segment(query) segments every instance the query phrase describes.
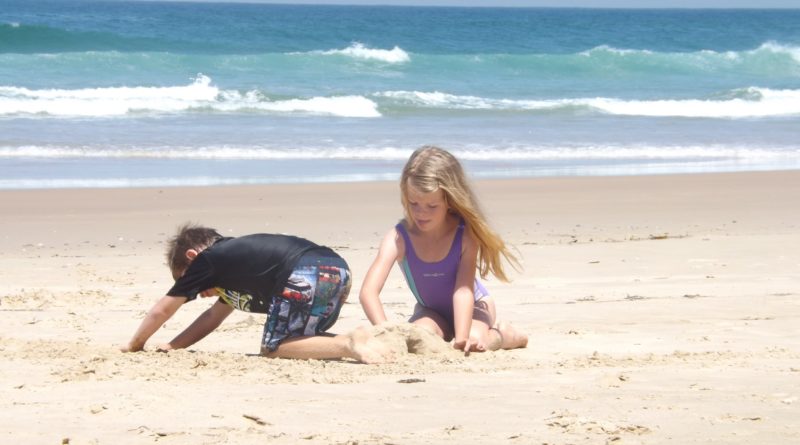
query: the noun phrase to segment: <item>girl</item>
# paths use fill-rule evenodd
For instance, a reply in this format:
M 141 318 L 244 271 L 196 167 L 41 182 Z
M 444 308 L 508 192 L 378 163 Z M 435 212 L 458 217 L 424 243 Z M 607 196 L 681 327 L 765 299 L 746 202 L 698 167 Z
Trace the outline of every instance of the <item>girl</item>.
M 394 262 L 399 265 L 417 302 L 410 321 L 434 332 L 447 341 L 453 340 L 453 347 L 464 352 L 519 348 L 527 346 L 527 336 L 506 323 L 497 323 L 494 300 L 476 278 L 476 269 L 484 279 L 489 273 L 504 281 L 508 281 L 501 256 L 515 266 L 519 264 L 502 240 L 488 225 L 467 182 L 461 165 L 451 153 L 437 147 L 425 146 L 413 153 L 403 169 L 400 185 L 405 218 L 385 235 L 375 260 L 369 269 L 362 285 L 359 297 L 366 314 L 372 324 L 384 323 L 386 318 L 379 296 Z

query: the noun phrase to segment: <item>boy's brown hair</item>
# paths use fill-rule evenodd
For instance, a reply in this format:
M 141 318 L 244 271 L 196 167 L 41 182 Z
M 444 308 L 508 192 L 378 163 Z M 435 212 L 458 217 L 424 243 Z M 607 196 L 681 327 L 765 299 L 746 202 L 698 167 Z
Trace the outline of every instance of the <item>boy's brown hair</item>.
M 189 249 L 202 250 L 208 247 L 223 236 L 214 229 L 191 223 L 187 223 L 179 228 L 176 235 L 168 240 L 166 259 L 174 280 L 178 280 L 188 266 L 190 261 L 186 254 Z

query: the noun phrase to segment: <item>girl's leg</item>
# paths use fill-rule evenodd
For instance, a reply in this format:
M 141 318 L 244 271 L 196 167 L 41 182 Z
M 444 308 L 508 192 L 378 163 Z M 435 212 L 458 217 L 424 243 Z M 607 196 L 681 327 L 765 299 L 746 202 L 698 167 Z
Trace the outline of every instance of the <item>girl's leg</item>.
M 496 322 L 496 307 L 492 296 L 486 296 L 474 304 L 473 319 L 470 332 L 470 338 L 477 339 L 480 344 L 484 345 L 484 349 L 473 348 L 476 352 L 485 350 L 494 351 L 500 349 L 512 349 L 526 347 L 528 340 L 527 335 L 515 329 L 510 323 L 502 322 Z M 430 331 L 447 341 L 451 341 L 454 335 L 453 330 L 449 323 L 437 313 L 416 303 L 413 315 L 409 321 Z
M 524 333 L 519 331 L 509 323 L 505 322 L 499 322 L 492 330 L 500 334 L 501 340 L 500 348 L 504 349 L 526 348 L 528 341 L 528 336 Z
M 447 321 L 440 315 L 434 311 L 419 304 L 415 304 L 414 312 L 409 321 L 410 322 L 426 329 L 447 341 L 451 341 L 454 335 L 453 329 Z
M 513 349 L 526 347 L 528 339 L 527 335 L 517 330 L 509 323 L 503 322 L 497 323 L 495 302 L 491 296 L 487 296 L 476 302 L 473 314 L 473 320 L 470 334 L 472 338 L 479 339 L 480 343 L 484 345 L 486 350 L 494 351 L 500 349 Z

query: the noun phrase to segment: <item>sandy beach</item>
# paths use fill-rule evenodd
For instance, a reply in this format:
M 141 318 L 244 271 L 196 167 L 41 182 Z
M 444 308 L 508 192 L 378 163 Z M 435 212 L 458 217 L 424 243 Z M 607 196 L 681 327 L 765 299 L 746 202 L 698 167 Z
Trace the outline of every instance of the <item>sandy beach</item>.
M 368 323 L 358 303 L 358 289 L 383 234 L 402 216 L 395 182 L 179 188 L 19 190 L 0 192 L 0 444 L 416 444 L 439 443 L 468 444 L 800 444 L 800 171 L 767 172 L 615 177 L 573 177 L 476 181 L 475 187 L 494 226 L 518 251 L 524 266 L 511 283 L 488 280 L 487 287 L 496 296 L 499 315 L 530 335 L 529 348 L 465 356 L 403 325 L 414 304 L 398 270 L 393 271 L 381 297 L 393 322 L 380 335 L 410 348 L 395 364 L 365 365 L 349 361 L 269 360 L 256 355 L 265 316 L 236 312 L 214 333 L 188 350 L 123 354 L 117 348 L 129 339 L 146 311 L 172 284 L 164 259 L 164 242 L 183 221 L 201 222 L 231 237 L 256 232 L 291 233 L 331 246 L 350 262 L 356 282 L 334 331 L 343 332 Z M 171 339 L 212 302 L 205 300 L 189 303 L 150 340 L 153 344 Z

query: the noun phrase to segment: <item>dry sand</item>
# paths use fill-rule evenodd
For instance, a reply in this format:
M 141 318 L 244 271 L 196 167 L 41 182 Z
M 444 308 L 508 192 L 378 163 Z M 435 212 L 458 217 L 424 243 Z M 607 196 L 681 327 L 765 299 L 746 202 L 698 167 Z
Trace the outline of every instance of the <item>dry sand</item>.
M 128 340 L 148 308 L 169 288 L 170 278 L 163 259 L 164 240 L 185 220 L 201 222 L 233 236 L 256 232 L 293 233 L 336 248 L 351 264 L 356 283 L 334 331 L 343 332 L 367 322 L 357 301 L 358 289 L 380 238 L 402 215 L 395 183 L 151 189 L 0 191 L 0 444 L 265 444 L 419 444 L 432 443 L 607 444 L 800 444 L 800 171 L 721 174 L 480 181 L 475 185 L 496 229 L 520 252 L 525 268 L 511 283 L 487 282 L 497 299 L 499 315 L 531 335 L 528 349 L 464 356 L 402 322 L 411 314 L 413 299 L 395 269 L 382 296 L 389 317 L 396 323 L 382 329 L 381 336 L 410 351 L 393 364 L 364 365 L 348 361 L 267 360 L 256 355 L 264 316 L 235 312 L 216 332 L 186 351 L 122 354 L 116 348 Z M 212 302 L 204 300 L 189 303 L 151 339 L 153 344 L 170 339 Z

